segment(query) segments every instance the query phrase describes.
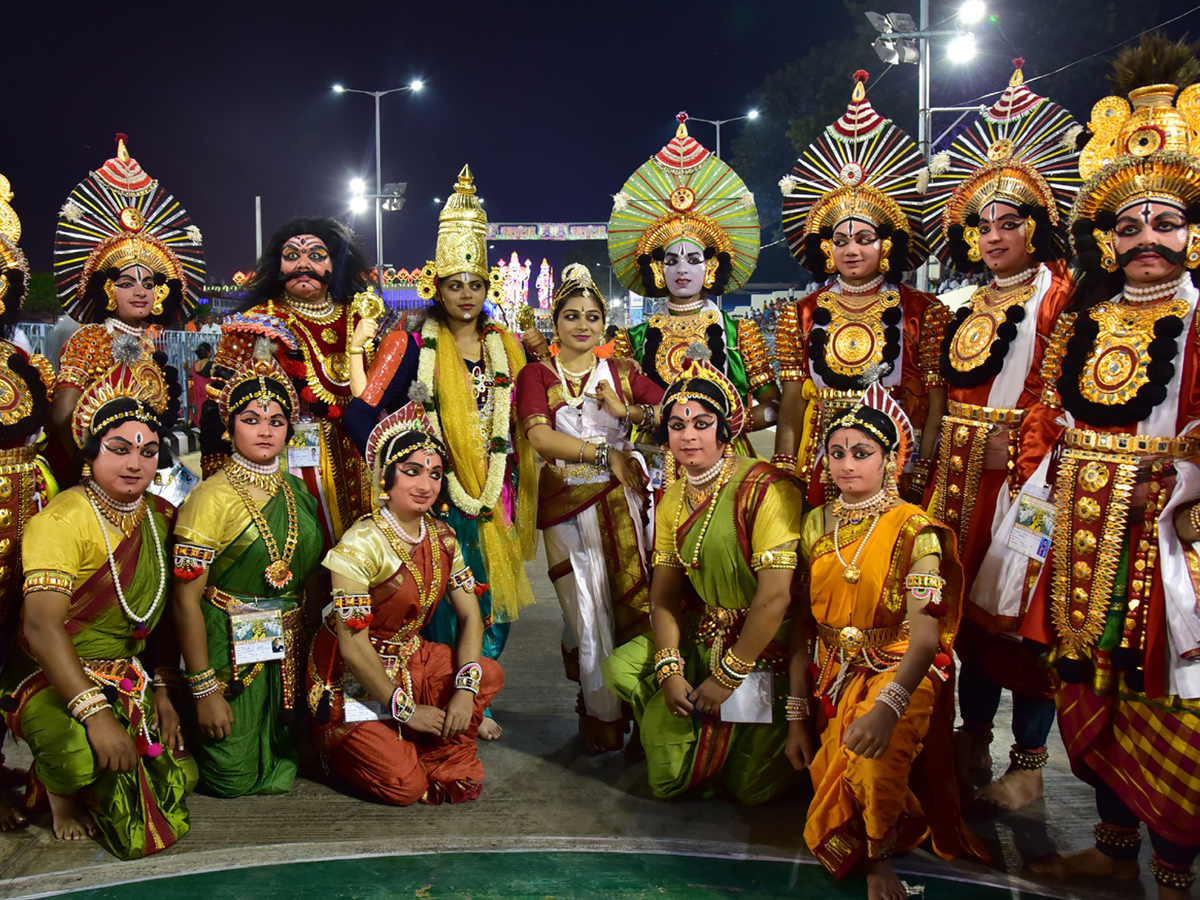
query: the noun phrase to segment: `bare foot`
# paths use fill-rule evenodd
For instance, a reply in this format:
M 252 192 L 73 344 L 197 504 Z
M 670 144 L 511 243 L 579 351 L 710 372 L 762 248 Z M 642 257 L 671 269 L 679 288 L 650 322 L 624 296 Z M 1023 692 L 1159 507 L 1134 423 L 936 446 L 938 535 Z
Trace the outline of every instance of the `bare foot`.
M 51 808 L 54 834 L 59 840 L 82 840 L 92 837 L 97 831 L 89 813 L 77 796 L 71 795 L 60 795 L 47 791 L 48 800 Z
M 1137 860 L 1117 860 L 1106 855 L 1093 846 L 1065 857 L 1055 853 L 1029 865 L 1029 870 L 1035 874 L 1061 878 L 1085 876 L 1108 878 L 1119 880 L 1132 880 L 1138 878 L 1139 868 Z
M 478 732 L 478 738 L 482 740 L 491 741 L 498 740 L 503 733 L 503 729 L 493 718 L 485 716 L 480 724 Z
M 993 762 L 990 752 L 990 736 L 970 731 L 964 728 L 959 728 L 954 733 L 954 744 L 959 765 L 966 768 L 961 774 L 967 774 L 990 773 Z
M 10 831 L 25 827 L 29 824 L 28 819 L 16 808 L 9 804 L 3 796 L 0 796 L 0 832 Z
M 1018 810 L 1043 797 L 1043 782 L 1041 770 L 1034 770 L 1010 768 L 1002 777 L 983 788 L 976 794 L 972 806 L 981 813 L 991 815 Z
M 867 891 L 868 900 L 905 900 L 908 896 L 908 891 L 894 871 L 890 860 L 867 861 L 866 868 Z

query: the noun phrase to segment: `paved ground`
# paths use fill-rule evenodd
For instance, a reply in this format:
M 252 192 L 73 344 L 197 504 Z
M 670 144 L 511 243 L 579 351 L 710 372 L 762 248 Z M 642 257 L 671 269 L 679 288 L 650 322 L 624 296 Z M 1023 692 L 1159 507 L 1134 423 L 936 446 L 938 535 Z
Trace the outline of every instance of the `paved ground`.
M 653 800 L 645 786 L 645 763 L 627 764 L 621 752 L 588 758 L 576 736 L 575 688 L 563 679 L 558 645 L 561 617 L 541 554 L 528 566 L 538 604 L 522 613 L 503 658 L 507 681 L 493 708 L 506 733 L 500 742 L 480 746 L 486 770 L 486 787 L 479 801 L 456 806 L 388 808 L 349 797 L 322 783 L 300 778 L 289 795 L 223 800 L 198 795 L 190 800 L 192 831 L 177 847 L 143 861 L 118 862 L 95 842 L 65 843 L 54 841 L 47 816 L 20 833 L 0 834 L 0 897 L 23 898 L 177 874 L 260 864 L 360 856 L 457 851 L 513 850 L 689 853 L 736 859 L 756 858 L 813 864 L 801 836 L 807 796 L 802 793 L 753 810 L 720 800 L 665 803 Z M 942 861 L 922 851 L 898 861 L 910 885 L 932 875 L 1055 896 L 1105 900 L 1154 896 L 1145 843 L 1142 881 L 1123 884 L 1101 881 L 1068 885 L 1023 880 L 1024 863 L 1057 849 L 1073 850 L 1090 844 L 1095 819 L 1090 792 L 1071 777 L 1056 733 L 1046 774 L 1048 799 L 1018 813 L 974 826 L 991 848 L 996 868 Z M 25 746 L 5 746 L 11 765 L 28 760 Z M 1003 728 L 997 727 L 997 748 L 1006 747 Z M 927 896 L 939 896 L 935 883 L 929 882 Z M 487 885 L 479 885 L 476 897 L 488 896 Z M 1008 706 L 1003 707 L 997 722 L 1006 722 Z

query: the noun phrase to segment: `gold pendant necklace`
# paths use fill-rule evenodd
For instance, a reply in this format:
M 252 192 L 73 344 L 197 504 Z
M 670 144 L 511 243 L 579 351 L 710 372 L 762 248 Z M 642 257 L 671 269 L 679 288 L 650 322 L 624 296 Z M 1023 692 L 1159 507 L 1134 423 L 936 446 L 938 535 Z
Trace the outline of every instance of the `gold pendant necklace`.
M 246 482 L 232 478 L 228 482 L 242 501 L 262 539 L 271 561 L 264 573 L 264 578 L 271 587 L 282 589 L 292 580 L 293 576 L 290 565 L 298 539 L 298 518 L 295 497 L 290 487 L 279 477 L 280 489 L 283 493 L 287 511 L 287 529 L 283 553 L 279 552 L 277 543 L 264 516 L 258 508 L 249 492 Z

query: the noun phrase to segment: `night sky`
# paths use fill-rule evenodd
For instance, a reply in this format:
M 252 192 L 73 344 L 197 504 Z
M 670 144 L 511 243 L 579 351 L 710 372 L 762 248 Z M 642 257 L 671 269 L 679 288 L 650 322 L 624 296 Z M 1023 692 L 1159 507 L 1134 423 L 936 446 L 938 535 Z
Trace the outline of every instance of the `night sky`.
M 854 27 L 842 4 L 731 0 L 482 3 L 408 2 L 270 3 L 245 0 L 239 3 L 8 3 L 5 14 L 5 136 L 0 171 L 10 179 L 24 230 L 21 242 L 35 272 L 50 270 L 57 211 L 77 182 L 115 153 L 114 134 L 127 133 L 132 156 L 182 202 L 203 233 L 210 282 L 254 264 L 254 197 L 262 195 L 264 236 L 292 214 L 329 214 L 351 220 L 374 258 L 373 212 L 350 218 L 348 179 L 360 175 L 373 185 L 373 98 L 332 92 L 332 84 L 382 91 L 421 77 L 427 86 L 420 94 L 397 93 L 382 99 L 383 181 L 408 181 L 407 205 L 400 213 L 384 213 L 385 262 L 406 269 L 433 256 L 438 197 L 446 198 L 464 161 L 470 164 L 491 221 L 607 221 L 613 195 L 632 171 L 671 137 L 679 109 L 711 120 L 742 115 L 751 107 L 747 96 L 765 77 L 831 35 Z M 557 268 L 566 244 L 519 244 L 522 256 L 549 256 Z M 739 130 L 755 124 L 739 121 L 721 131 L 726 157 Z M 713 126 L 693 123 L 693 135 L 712 150 Z M 491 257 L 506 256 L 515 246 L 499 243 Z

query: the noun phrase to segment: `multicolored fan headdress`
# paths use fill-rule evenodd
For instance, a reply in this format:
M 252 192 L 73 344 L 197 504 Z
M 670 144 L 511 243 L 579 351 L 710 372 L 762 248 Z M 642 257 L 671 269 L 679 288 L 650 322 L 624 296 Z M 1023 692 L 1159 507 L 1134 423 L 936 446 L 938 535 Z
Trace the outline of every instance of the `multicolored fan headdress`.
M 430 399 L 428 388 L 419 381 L 413 383 L 409 392 L 410 402 L 378 423 L 368 437 L 365 460 L 377 483 L 382 487 L 384 474 L 389 466 L 418 448 L 442 457 L 444 466 L 449 464 L 446 449 L 434 435 L 434 429 L 425 410 L 425 404 Z M 415 436 L 417 441 L 409 440 Z
M 685 360 L 678 376 L 668 387 L 664 394 L 661 405 L 664 422 L 672 405 L 698 399 L 717 409 L 726 420 L 732 436 L 740 435 L 745 424 L 746 414 L 745 405 L 732 382 L 709 362 L 711 351 L 701 343 L 695 342 L 686 350 Z
M 218 399 L 218 409 L 222 423 L 229 429 L 231 417 L 241 411 L 249 402 L 257 401 L 264 410 L 273 400 L 279 402 L 289 420 L 294 416 L 299 408 L 299 400 L 292 380 L 283 370 L 275 357 L 279 343 L 294 351 L 298 345 L 295 336 L 275 318 L 261 315 L 241 314 L 229 317 L 221 328 L 223 336 L 255 341 L 249 364 L 226 381 Z
M 836 271 L 832 259 L 832 234 L 837 225 L 851 218 L 870 222 L 888 243 L 882 255 L 881 271 L 910 270 L 919 266 L 928 256 L 928 244 L 923 228 L 924 201 L 922 196 L 930 178 L 923 158 L 911 138 L 891 121 L 880 116 L 867 100 L 864 86 L 869 74 L 859 69 L 854 76 L 856 82 L 847 111 L 803 152 L 790 174 L 781 179 L 784 233 L 793 255 L 821 281 Z
M 10 204 L 14 196 L 7 178 L 0 174 L 0 316 L 20 309 L 25 299 L 29 278 L 29 267 L 26 257 L 18 245 L 21 234 L 21 222 Z
M 608 226 L 608 248 L 615 275 L 627 288 L 644 296 L 662 296 L 666 291 L 660 252 L 683 238 L 710 252 L 704 286 L 716 294 L 734 290 L 748 281 L 756 266 L 760 247 L 760 229 L 754 197 L 735 172 L 688 134 L 686 113 L 679 113 L 675 138 L 636 170 L 613 199 L 614 203 Z M 718 276 L 722 253 L 729 263 Z
M 875 380 L 864 393 L 859 404 L 840 413 L 831 420 L 826 430 L 823 443 L 827 444 L 830 436 L 836 429 L 853 428 L 861 430 L 878 440 L 886 453 L 895 453 L 898 472 L 903 470 L 913 452 L 915 444 L 915 434 L 910 420 L 899 404 L 879 381 Z
M 1030 221 L 1050 230 L 1052 255 L 1061 256 L 1066 252 L 1064 224 L 1081 181 L 1076 170 L 1076 138 L 1083 128 L 1061 106 L 1034 93 L 1025 85 L 1022 71 L 1023 59 L 1014 59 L 1015 70 L 1003 95 L 945 150 L 935 155 L 931 164 L 932 180 L 928 193 L 926 225 L 935 252 L 944 263 L 965 272 L 980 263 L 978 219 L 987 204 L 997 201 L 1027 212 Z M 1026 234 L 1031 243 L 1035 232 Z
M 477 195 L 472 172 L 468 165 L 464 165 L 451 194 L 439 216 L 439 226 L 434 260 L 427 262 L 418 279 L 417 293 L 424 300 L 434 300 L 439 279 L 466 272 L 477 275 L 489 282 L 489 300 L 496 304 L 502 297 L 502 284 L 498 267 L 488 267 L 487 246 L 487 216 Z
M 84 448 L 92 435 L 100 433 L 117 422 L 134 419 L 152 425 L 156 431 L 162 428 L 162 416 L 169 404 L 169 390 L 162 371 L 145 352 L 140 339 L 134 335 L 120 334 L 113 339 L 112 355 L 115 364 L 84 390 L 76 404 L 72 420 L 72 437 L 79 448 Z
M 1157 83 L 1131 89 L 1127 100 L 1119 96 L 1106 97 L 1093 107 L 1089 128 L 1092 136 L 1079 156 L 1079 172 L 1086 180 L 1080 189 L 1070 216 L 1072 241 L 1084 268 L 1093 268 L 1097 249 L 1101 268 L 1117 271 L 1114 228 L 1118 214 L 1132 204 L 1155 201 L 1178 207 L 1190 223 L 1184 261 L 1188 269 L 1200 268 L 1200 84 L 1192 84 L 1181 91 L 1175 83 Z M 1154 41 L 1148 35 L 1130 55 L 1155 53 Z M 1159 76 L 1164 80 L 1174 73 L 1164 72 Z
M 97 301 L 103 302 L 103 285 L 110 270 L 141 264 L 156 274 L 156 315 L 170 320 L 189 315 L 198 303 L 197 292 L 206 281 L 201 234 L 179 202 L 131 158 L 126 147 L 126 135 L 117 134 L 118 154 L 76 186 L 61 209 L 55 244 L 55 271 L 59 298 L 65 311 L 77 321 L 93 321 Z
M 561 275 L 563 281 L 555 294 L 552 303 L 552 317 L 557 318 L 560 303 L 565 299 L 573 294 L 580 293 L 585 297 L 591 297 L 598 303 L 605 318 L 608 316 L 608 305 L 604 296 L 596 285 L 588 267 L 579 263 L 572 263 L 563 268 Z

